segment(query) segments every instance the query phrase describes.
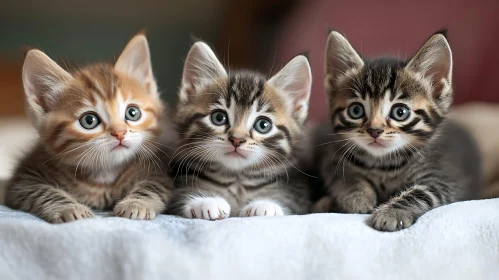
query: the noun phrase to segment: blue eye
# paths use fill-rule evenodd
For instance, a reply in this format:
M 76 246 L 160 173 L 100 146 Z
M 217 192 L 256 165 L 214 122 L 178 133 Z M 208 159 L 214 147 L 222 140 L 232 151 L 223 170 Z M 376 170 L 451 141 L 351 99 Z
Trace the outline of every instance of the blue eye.
M 94 128 L 98 126 L 101 122 L 97 115 L 93 113 L 86 113 L 79 119 L 80 125 L 84 128 L 89 130 Z
M 262 118 L 257 119 L 254 125 L 254 129 L 260 133 L 265 134 L 269 132 L 272 128 L 272 123 L 269 119 L 265 118 L 262 117 Z
M 216 111 L 211 114 L 211 120 L 214 125 L 220 126 L 224 125 L 228 123 L 228 118 L 226 113 L 222 111 Z
M 390 117 L 395 120 L 398 121 L 403 121 L 407 119 L 410 115 L 411 111 L 410 110 L 406 105 L 402 104 L 395 104 L 392 108 L 391 110 Z
M 135 106 L 129 106 L 126 110 L 125 118 L 126 120 L 135 121 L 139 120 L 141 116 L 141 112 L 139 108 Z
M 358 119 L 364 116 L 364 108 L 362 104 L 356 102 L 349 106 L 348 111 L 349 116 L 353 119 Z

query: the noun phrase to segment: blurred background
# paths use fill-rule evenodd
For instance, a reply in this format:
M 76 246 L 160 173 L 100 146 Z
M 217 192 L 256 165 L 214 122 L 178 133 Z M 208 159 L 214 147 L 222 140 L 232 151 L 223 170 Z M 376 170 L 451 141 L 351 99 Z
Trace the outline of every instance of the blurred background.
M 141 1 L 99 1 L 95 0 L 77 1 L 26 1 L 2 1 L 0 13 L 0 128 L 0 163 L 10 161 L 14 152 L 33 135 L 24 119 L 23 98 L 21 75 L 23 48 L 27 46 L 39 48 L 68 69 L 99 61 L 113 62 L 127 42 L 136 33 L 146 28 L 151 49 L 154 70 L 164 99 L 171 104 L 175 102 L 185 56 L 194 40 L 201 39 L 211 45 L 225 65 L 234 68 L 253 68 L 269 74 L 274 73 L 296 54 L 307 52 L 311 63 L 314 79 L 310 115 L 312 120 L 320 120 L 327 115 L 325 96 L 323 89 L 323 56 L 328 29 L 332 28 L 345 34 L 355 48 L 367 56 L 390 55 L 409 59 L 432 33 L 442 28 L 449 28 L 448 36 L 454 55 L 455 104 L 460 104 L 472 101 L 499 102 L 495 79 L 499 76 L 499 54 L 496 50 L 499 42 L 499 0 L 417 1 L 328 1 L 324 0 L 308 1 L 275 0 L 233 1 L 226 0 L 172 1 L 159 0 Z M 5 175 L 5 168 L 0 168 L 0 176 Z

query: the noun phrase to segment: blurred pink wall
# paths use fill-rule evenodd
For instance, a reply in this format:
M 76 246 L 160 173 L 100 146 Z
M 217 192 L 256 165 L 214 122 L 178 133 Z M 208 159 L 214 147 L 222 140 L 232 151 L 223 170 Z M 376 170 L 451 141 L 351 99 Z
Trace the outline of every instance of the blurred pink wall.
M 311 101 L 310 119 L 322 119 L 327 116 L 326 99 L 323 87 L 325 45 L 329 27 L 345 34 L 355 48 L 369 57 L 381 55 L 391 55 L 402 58 L 410 58 L 431 34 L 440 29 L 449 28 L 448 36 L 454 57 L 454 74 L 455 104 L 474 100 L 499 102 L 499 92 L 497 88 L 499 76 L 499 6 L 499 0 L 466 1 L 462 0 L 454 1 L 335 1 L 318 0 L 316 1 L 304 1 L 288 18 L 281 26 L 277 42 L 277 61 L 281 66 L 298 53 L 308 51 L 314 79 Z

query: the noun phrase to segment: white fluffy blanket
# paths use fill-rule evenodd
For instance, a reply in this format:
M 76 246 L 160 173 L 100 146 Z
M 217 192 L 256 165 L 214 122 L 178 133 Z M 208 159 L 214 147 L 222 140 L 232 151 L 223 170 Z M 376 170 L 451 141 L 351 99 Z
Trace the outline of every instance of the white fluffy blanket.
M 373 230 L 366 223 L 368 215 L 320 214 L 302 216 L 242 218 L 233 218 L 214 222 L 183 219 L 164 215 L 153 221 L 134 221 L 102 215 L 98 218 L 58 225 L 50 225 L 30 215 L 10 210 L 0 205 L 0 279 L 218 279 L 474 279 L 499 279 L 499 199 L 457 203 L 437 209 L 420 218 L 411 228 L 394 233 L 384 233 Z

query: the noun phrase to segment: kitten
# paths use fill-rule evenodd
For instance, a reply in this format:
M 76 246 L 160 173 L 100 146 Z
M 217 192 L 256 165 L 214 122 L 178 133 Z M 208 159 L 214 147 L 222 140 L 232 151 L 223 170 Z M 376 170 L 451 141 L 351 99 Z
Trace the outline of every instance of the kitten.
M 295 165 L 295 156 L 300 144 L 308 111 L 308 104 L 311 86 L 311 73 L 308 61 L 304 56 L 298 56 L 293 59 L 279 72 L 269 80 L 260 74 L 246 71 L 238 72 L 227 72 L 209 47 L 201 42 L 197 42 L 191 49 L 186 60 L 177 108 L 177 122 L 181 140 L 172 162 L 172 177 L 176 178 L 175 182 L 176 190 L 169 212 L 189 218 L 196 218 L 213 220 L 226 218 L 230 216 L 281 216 L 285 214 L 307 212 L 310 204 L 306 181 Z
M 363 59 L 342 35 L 334 31 L 329 36 L 326 51 L 326 69 L 325 86 L 329 101 L 330 117 L 333 133 L 332 148 L 318 150 L 323 153 L 321 173 L 329 195 L 318 202 L 318 206 L 332 206 L 334 211 L 350 213 L 372 213 L 371 223 L 375 229 L 383 231 L 394 231 L 409 227 L 422 215 L 433 208 L 461 200 L 476 198 L 481 181 L 479 152 L 472 139 L 463 128 L 444 119 L 452 100 L 452 55 L 450 47 L 444 34 L 436 33 L 426 42 L 415 56 L 408 61 L 380 58 L 372 60 Z
M 155 141 L 160 133 L 160 121 L 164 113 L 151 66 L 149 48 L 145 36 L 137 35 L 129 42 L 114 66 L 106 64 L 96 64 L 85 67 L 71 74 L 64 70 L 40 50 L 31 50 L 26 55 L 22 75 L 29 114 L 41 138 L 34 149 L 22 160 L 6 188 L 6 204 L 13 208 L 29 212 L 51 223 L 61 223 L 93 217 L 92 209 L 107 209 L 114 206 L 114 215 L 134 219 L 153 219 L 164 210 L 171 193 L 172 181 L 163 175 L 166 170 L 160 164 Z

